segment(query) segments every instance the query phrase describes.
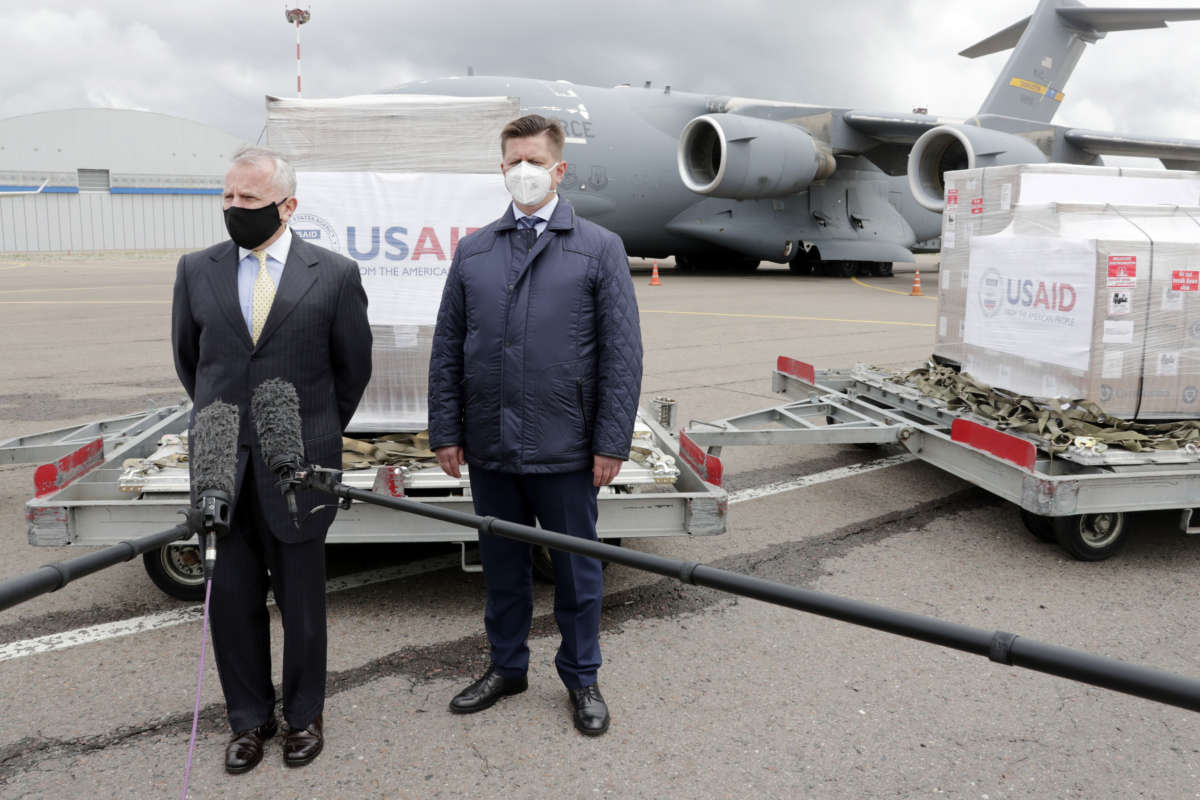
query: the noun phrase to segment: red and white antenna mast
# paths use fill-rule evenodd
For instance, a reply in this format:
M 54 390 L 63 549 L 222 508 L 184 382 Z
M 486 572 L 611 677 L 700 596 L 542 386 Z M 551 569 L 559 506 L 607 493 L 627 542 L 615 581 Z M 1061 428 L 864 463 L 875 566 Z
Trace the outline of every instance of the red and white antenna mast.
M 309 9 L 301 9 L 299 8 L 287 9 L 285 5 L 285 17 L 290 24 L 294 24 L 296 32 L 297 87 L 297 96 L 301 97 L 301 65 L 300 42 L 300 26 L 308 22 L 311 17 L 311 13 Z

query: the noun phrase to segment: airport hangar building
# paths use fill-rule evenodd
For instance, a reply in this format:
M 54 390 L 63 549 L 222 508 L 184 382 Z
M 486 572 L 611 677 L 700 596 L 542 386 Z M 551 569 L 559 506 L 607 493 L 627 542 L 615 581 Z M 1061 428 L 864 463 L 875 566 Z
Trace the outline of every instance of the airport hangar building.
M 0 120 L 0 252 L 184 249 L 202 248 L 227 238 L 221 212 L 223 177 L 233 153 L 246 142 L 218 129 L 189 120 L 151 112 L 101 108 L 41 112 Z

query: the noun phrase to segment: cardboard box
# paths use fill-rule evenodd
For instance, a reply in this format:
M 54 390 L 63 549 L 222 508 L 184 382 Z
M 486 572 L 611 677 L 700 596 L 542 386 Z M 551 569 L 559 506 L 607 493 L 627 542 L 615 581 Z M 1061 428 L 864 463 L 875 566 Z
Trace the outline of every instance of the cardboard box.
M 1002 389 L 1036 397 L 1095 401 L 1111 416 L 1152 420 L 1184 417 L 1196 413 L 1200 370 L 1200 342 L 1200 210 L 1167 206 L 1053 205 L 1018 207 L 1006 228 L 995 234 L 973 236 L 969 247 L 967 300 L 964 311 L 963 369 L 976 379 Z M 938 320 L 951 319 L 954 309 L 947 305 Z
M 1104 203 L 1126 206 L 1151 205 L 1200 206 L 1200 173 L 1195 172 L 1098 167 L 1061 164 L 1027 164 L 947 172 L 944 177 L 946 189 L 946 207 L 943 214 L 941 271 L 946 274 L 939 276 L 939 318 L 962 317 L 965 306 L 969 247 L 972 236 L 997 234 L 1007 228 L 1018 208 L 1054 204 Z M 965 356 L 962 339 L 950 324 L 943 336 L 940 324 L 933 351 L 936 356 L 960 364 Z

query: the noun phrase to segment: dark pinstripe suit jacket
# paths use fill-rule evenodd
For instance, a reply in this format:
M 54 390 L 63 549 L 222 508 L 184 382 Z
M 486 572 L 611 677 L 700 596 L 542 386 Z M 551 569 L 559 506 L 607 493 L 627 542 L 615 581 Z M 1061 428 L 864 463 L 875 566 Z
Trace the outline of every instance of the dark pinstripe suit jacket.
M 333 518 L 332 509 L 318 513 L 297 530 L 287 516 L 285 503 L 261 456 L 249 411 L 249 398 L 262 381 L 277 377 L 293 383 L 299 395 L 306 461 L 336 468 L 341 466 L 341 434 L 353 415 L 370 377 L 372 339 L 367 317 L 367 300 L 356 263 L 349 259 L 293 236 L 289 254 L 271 310 L 257 344 L 253 343 L 240 309 L 237 284 L 238 248 L 231 240 L 182 257 L 178 263 L 172 310 L 172 340 L 176 372 L 194 404 L 193 414 L 217 399 L 238 406 L 241 419 L 237 481 L 238 492 L 257 491 L 274 537 L 285 542 L 301 542 L 324 536 Z M 314 506 L 332 500 L 322 495 L 303 492 L 297 494 L 302 516 Z M 255 486 L 242 486 L 248 458 L 254 458 Z

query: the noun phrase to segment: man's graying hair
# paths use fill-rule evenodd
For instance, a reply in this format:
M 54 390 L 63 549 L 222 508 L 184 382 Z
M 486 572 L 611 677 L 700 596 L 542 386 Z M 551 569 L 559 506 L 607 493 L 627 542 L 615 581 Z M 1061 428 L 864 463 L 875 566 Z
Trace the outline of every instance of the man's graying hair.
M 294 196 L 297 188 L 297 180 L 295 170 L 288 160 L 280 154 L 270 149 L 256 146 L 247 146 L 238 150 L 233 156 L 232 163 L 271 164 L 273 168 L 272 185 L 279 191 L 283 193 L 285 198 Z

